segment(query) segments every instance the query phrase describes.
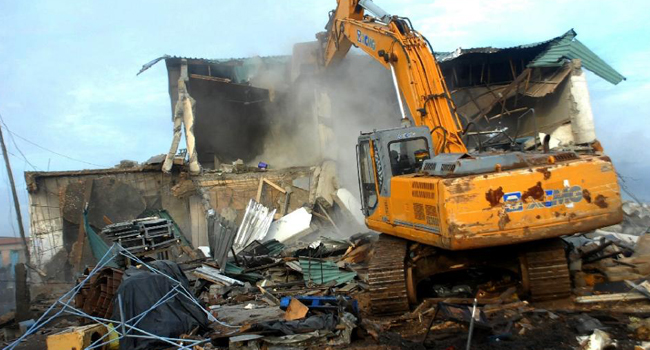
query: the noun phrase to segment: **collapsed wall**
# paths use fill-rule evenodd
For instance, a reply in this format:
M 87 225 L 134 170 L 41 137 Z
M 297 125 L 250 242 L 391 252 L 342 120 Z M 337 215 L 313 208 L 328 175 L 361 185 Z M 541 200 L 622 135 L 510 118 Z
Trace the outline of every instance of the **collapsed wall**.
M 30 203 L 29 210 L 32 241 L 30 249 L 33 265 L 45 272 L 45 281 L 74 282 L 75 265 L 86 266 L 96 263 L 89 241 L 80 247 L 75 245 L 80 234 L 86 235 L 82 227 L 84 203 L 88 203 L 87 219 L 91 228 L 98 232 L 110 223 L 126 221 L 150 216 L 162 210 L 166 211 L 180 229 L 185 238 L 195 247 L 208 245 L 205 213 L 197 187 L 204 189 L 209 196 L 214 208 L 221 212 L 228 208 L 236 221 L 241 221 L 249 200 L 259 195 L 267 206 L 281 210 L 278 195 L 268 186 L 260 192 L 259 183 L 262 178 L 290 187 L 295 179 L 310 178 L 312 168 L 293 168 L 279 171 L 251 172 L 240 174 L 206 174 L 190 180 L 185 172 L 174 171 L 171 175 L 160 172 L 161 163 L 156 163 L 125 169 L 113 169 L 59 172 L 26 172 Z M 295 209 L 307 203 L 308 190 L 295 187 L 287 210 Z M 82 249 L 81 254 L 77 255 L 76 249 Z

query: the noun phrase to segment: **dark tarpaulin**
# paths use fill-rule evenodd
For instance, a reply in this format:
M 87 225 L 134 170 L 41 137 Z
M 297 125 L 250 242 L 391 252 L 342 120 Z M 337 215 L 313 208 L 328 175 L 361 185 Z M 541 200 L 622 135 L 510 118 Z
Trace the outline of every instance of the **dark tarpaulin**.
M 286 321 L 283 320 L 263 322 L 252 325 L 251 331 L 270 333 L 280 335 L 288 335 L 308 333 L 317 330 L 327 330 L 334 331 L 338 323 L 338 317 L 333 314 L 322 314 L 318 315 L 314 315 L 302 320 Z
M 208 323 L 206 313 L 197 305 L 182 295 L 177 295 L 172 299 L 152 310 L 138 323 L 136 327 L 143 330 L 161 337 L 178 337 L 182 334 L 188 333 L 198 326 L 202 328 L 206 328 Z M 128 320 L 147 310 L 167 294 L 177 283 L 165 276 L 145 269 L 130 268 L 124 272 L 124 276 L 116 295 L 121 296 L 124 313 L 124 319 Z M 176 263 L 169 261 L 155 261 L 150 263 L 151 267 L 176 280 L 188 291 L 189 285 L 188 279 Z M 120 349 L 150 349 L 157 345 L 170 345 L 156 340 L 127 337 L 120 340 Z M 120 317 L 119 305 L 116 298 L 113 309 L 113 318 L 118 321 Z M 134 331 L 130 331 L 137 335 L 141 335 Z

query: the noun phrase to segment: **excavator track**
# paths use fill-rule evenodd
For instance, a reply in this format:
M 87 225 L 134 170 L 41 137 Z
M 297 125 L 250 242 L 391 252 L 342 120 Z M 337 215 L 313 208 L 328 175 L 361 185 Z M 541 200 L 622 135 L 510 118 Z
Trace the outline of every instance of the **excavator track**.
M 527 251 L 521 256 L 522 280 L 524 287 L 529 293 L 531 301 L 545 301 L 565 298 L 571 296 L 571 282 L 566 255 L 563 243 L 561 239 L 553 239 L 537 243 L 534 248 Z
M 407 250 L 407 241 L 394 237 L 382 233 L 374 246 L 374 252 L 372 257 L 369 262 L 368 271 L 368 278 L 370 301 L 370 310 L 373 315 L 384 315 L 402 313 L 409 310 L 409 304 L 407 295 L 405 271 L 405 262 Z

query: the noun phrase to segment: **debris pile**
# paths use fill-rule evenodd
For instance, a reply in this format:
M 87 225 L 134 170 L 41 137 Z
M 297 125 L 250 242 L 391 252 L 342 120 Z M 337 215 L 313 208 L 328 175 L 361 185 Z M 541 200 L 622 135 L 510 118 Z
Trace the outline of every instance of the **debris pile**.
M 604 228 L 588 233 L 564 238 L 570 247 L 569 258 L 569 266 L 573 277 L 575 294 L 579 295 L 577 303 L 591 303 L 604 301 L 639 300 L 646 299 L 643 295 L 634 291 L 643 292 L 642 284 L 650 273 L 650 235 L 646 235 L 650 229 L 650 211 L 646 205 L 632 202 L 625 202 L 623 208 L 625 215 L 624 220 L 621 224 Z
M 368 266 L 378 234 L 361 232 L 342 239 L 341 227 L 349 227 L 355 219 L 341 199 L 350 202 L 341 189 L 333 187 L 324 192 L 314 192 L 311 203 L 282 215 L 251 198 L 238 226 L 222 214 L 210 217 L 209 247 L 191 248 L 171 217 L 162 215 L 107 225 L 100 233 L 88 230 L 89 240 L 103 242 L 103 249 L 93 249 L 99 264 L 84 270 L 75 286 L 36 319 L 29 322 L 13 334 L 5 332 L 8 348 L 19 348 L 23 339 L 45 342 L 52 350 L 63 341 L 78 339 L 80 349 L 101 345 L 123 349 L 150 349 L 176 347 L 251 349 L 273 348 L 294 349 L 355 344 L 361 347 L 382 344 L 431 348 L 456 348 L 502 344 L 519 348 L 596 349 L 642 345 L 650 339 L 650 281 L 645 280 L 650 273 L 649 212 L 647 206 L 627 202 L 624 207 L 626 217 L 622 224 L 577 236 L 565 237 L 576 298 L 557 302 L 532 304 L 519 298 L 515 280 L 502 285 L 491 282 L 475 288 L 444 278 L 431 285 L 433 297 L 423 299 L 407 313 L 378 317 L 369 313 Z M 267 186 L 283 188 L 262 178 L 260 187 Z

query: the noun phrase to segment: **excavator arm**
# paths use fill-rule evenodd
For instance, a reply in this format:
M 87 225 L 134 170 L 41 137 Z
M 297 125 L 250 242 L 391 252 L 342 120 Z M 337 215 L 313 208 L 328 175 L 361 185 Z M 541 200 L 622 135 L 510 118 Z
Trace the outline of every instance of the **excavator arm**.
M 402 100 L 402 95 L 409 113 L 416 126 L 427 126 L 431 132 L 434 153 L 466 153 L 467 149 L 461 138 L 462 127 L 454 110 L 453 102 L 433 53 L 426 39 L 419 33 L 413 29 L 408 19 L 388 15 L 370 0 L 339 0 L 337 8 L 331 13 L 326 32 L 319 36 L 322 48 L 321 63 L 326 68 L 334 65 L 343 59 L 352 45 L 360 48 L 391 71 L 403 120 L 408 118 Z M 365 10 L 372 13 L 376 16 L 364 15 Z

